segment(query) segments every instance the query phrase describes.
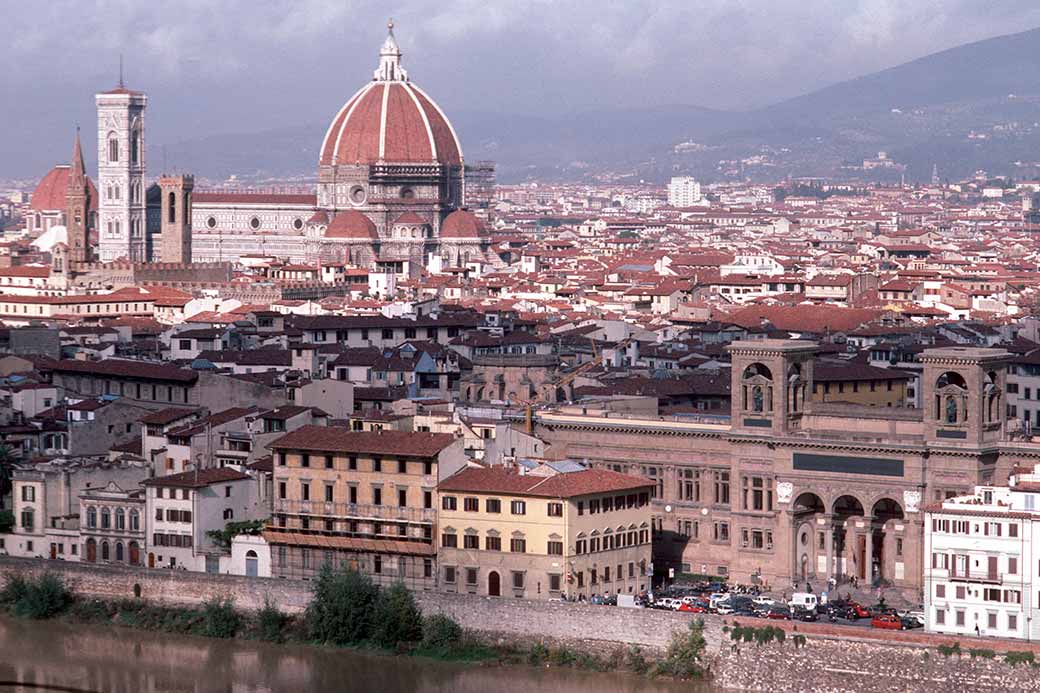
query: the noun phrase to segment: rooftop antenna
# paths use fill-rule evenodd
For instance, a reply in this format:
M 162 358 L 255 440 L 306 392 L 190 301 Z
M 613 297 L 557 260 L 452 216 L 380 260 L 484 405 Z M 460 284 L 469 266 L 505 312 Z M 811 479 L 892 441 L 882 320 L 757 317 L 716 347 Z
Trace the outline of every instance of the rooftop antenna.
M 125 88 L 124 81 L 124 66 L 123 55 L 124 54 L 120 53 L 119 60 L 119 79 L 118 88 Z

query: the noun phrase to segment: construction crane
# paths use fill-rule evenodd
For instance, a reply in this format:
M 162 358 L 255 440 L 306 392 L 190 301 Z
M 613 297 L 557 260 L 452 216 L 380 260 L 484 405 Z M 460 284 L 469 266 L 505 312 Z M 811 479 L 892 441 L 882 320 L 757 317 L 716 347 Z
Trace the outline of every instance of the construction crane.
M 605 356 L 601 348 L 597 354 L 594 341 L 590 339 L 593 344 L 594 358 L 558 379 L 545 387 L 551 387 L 554 392 L 558 388 L 567 386 L 580 376 L 596 368 L 602 364 Z M 528 398 L 519 402 L 525 406 L 525 431 L 530 435 L 533 431 L 533 405 L 538 402 L 538 398 Z M 629 337 L 619 342 L 614 346 L 614 350 L 623 350 L 634 341 L 635 337 Z

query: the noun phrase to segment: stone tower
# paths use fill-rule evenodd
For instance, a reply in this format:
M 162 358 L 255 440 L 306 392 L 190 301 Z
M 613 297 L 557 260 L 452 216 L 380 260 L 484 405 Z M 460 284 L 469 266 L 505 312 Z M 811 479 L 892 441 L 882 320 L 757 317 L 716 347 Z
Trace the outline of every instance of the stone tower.
M 766 339 L 733 342 L 726 348 L 731 356 L 732 399 L 731 418 L 731 429 L 735 432 L 773 436 L 783 436 L 799 428 L 801 418 L 812 391 L 814 358 L 819 346 L 814 342 L 799 340 Z
M 161 201 L 161 261 L 169 263 L 190 263 L 192 259 L 192 204 L 191 200 L 194 183 L 193 175 L 172 175 L 160 177 L 159 182 Z
M 90 191 L 86 175 L 78 128 L 77 129 L 66 191 L 66 220 L 68 255 L 68 261 L 72 263 L 86 263 L 92 261 L 88 237 L 90 198 Z
M 144 114 L 147 98 L 143 93 L 127 89 L 121 79 L 117 88 L 96 95 L 98 134 L 98 184 L 99 198 L 98 235 L 99 258 L 103 263 L 122 259 L 137 262 L 146 261 L 146 208 L 144 182 L 145 166 L 144 135 Z

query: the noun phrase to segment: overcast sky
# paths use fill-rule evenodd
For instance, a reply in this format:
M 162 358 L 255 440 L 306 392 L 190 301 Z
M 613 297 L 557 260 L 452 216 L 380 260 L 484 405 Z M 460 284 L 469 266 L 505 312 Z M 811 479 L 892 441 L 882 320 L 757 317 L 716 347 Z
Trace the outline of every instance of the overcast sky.
M 330 120 L 342 102 L 372 75 L 388 14 L 392 14 L 410 77 L 432 94 L 449 114 L 458 110 L 550 112 L 682 103 L 726 109 L 759 106 L 953 46 L 1040 26 L 1040 3 L 1035 0 L 573 0 L 402 0 L 398 2 L 350 0 L 178 0 L 170 3 L 123 0 L 0 0 L 0 94 L 4 94 L 0 133 L 0 174 L 42 174 L 40 161 L 65 162 L 75 122 L 80 122 L 91 145 L 94 122 L 93 94 L 116 84 L 120 51 L 125 55 L 127 85 L 149 93 L 148 136 L 151 145 L 203 135 L 265 130 Z

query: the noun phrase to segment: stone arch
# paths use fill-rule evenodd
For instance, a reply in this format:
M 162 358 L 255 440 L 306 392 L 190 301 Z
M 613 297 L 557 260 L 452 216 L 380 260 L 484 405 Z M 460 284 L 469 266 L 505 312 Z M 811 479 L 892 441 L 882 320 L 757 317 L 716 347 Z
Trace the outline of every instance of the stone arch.
M 983 395 L 984 419 L 986 423 L 993 423 L 1001 420 L 1002 394 L 999 375 L 996 371 L 990 371 L 985 374 L 983 386 Z
M 741 377 L 742 394 L 742 407 L 745 412 L 756 414 L 772 414 L 773 388 L 773 376 L 771 370 L 762 363 L 756 362 L 747 366 L 744 370 Z
M 901 504 L 897 501 L 887 496 L 883 496 L 876 499 L 871 506 L 871 516 L 877 519 L 882 524 L 892 519 L 905 519 L 905 514 Z
M 812 491 L 802 491 L 794 500 L 791 507 L 793 513 L 805 513 L 809 512 L 816 513 L 825 513 L 827 507 L 821 496 Z
M 964 377 L 955 371 L 946 371 L 938 376 L 935 383 L 933 409 L 933 419 L 945 425 L 956 425 L 965 423 L 967 419 L 968 401 L 968 388 Z
M 865 504 L 857 497 L 851 494 L 844 494 L 835 498 L 832 504 L 832 512 L 838 517 L 846 518 L 856 516 L 861 516 L 865 515 Z

